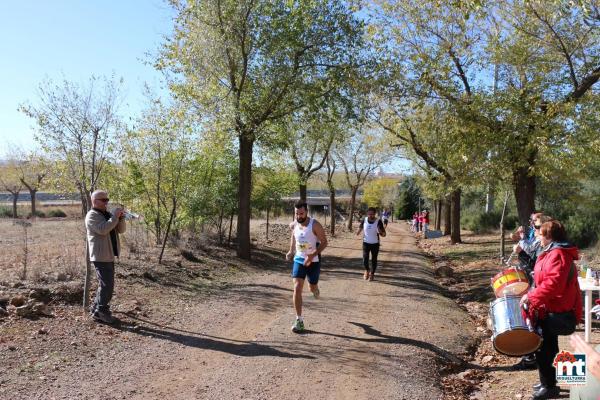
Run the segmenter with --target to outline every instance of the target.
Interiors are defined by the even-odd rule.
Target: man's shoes
[[[303,321],[297,318],[294,323],[292,327],[292,332],[296,333],[300,333],[304,331],[304,325]]]
[[[532,399],[537,400],[541,400],[558,398],[560,395],[560,388],[557,386],[549,387],[541,386],[540,388],[533,393]]]
[[[315,287],[317,288],[312,292],[313,296],[315,299],[319,299],[320,297],[320,291],[319,287]]]
[[[115,318],[108,312],[97,310],[92,314],[93,319],[97,322],[100,322],[108,324],[113,324],[118,320]]]
[[[532,386],[532,387],[534,391],[536,391],[540,389],[543,385],[540,383],[538,383]]]
[[[373,281],[374,279],[374,273],[370,273],[369,276],[369,281]]]
[[[364,273],[364,279],[367,280],[369,279],[369,275],[370,275],[368,270],[367,269]]]
[[[532,357],[524,356],[518,363],[513,365],[511,368],[516,371],[525,370],[532,370],[537,368],[537,363],[536,358]]]

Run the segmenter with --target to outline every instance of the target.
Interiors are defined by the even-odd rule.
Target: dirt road
[[[306,334],[295,334],[290,331],[294,316],[291,301],[292,289],[289,264],[267,265],[264,273],[252,274],[231,283],[219,293],[205,301],[175,301],[173,315],[153,315],[141,319],[123,318],[125,322],[120,328],[102,328],[102,332],[113,336],[109,346],[89,343],[84,351],[91,357],[60,369],[53,378],[32,384],[22,391],[3,390],[0,398],[25,398],[146,399],[439,399],[442,395],[439,376],[440,366],[463,354],[471,342],[471,323],[467,315],[445,296],[444,289],[437,285],[429,265],[415,245],[415,240],[403,224],[390,224],[388,237],[383,239],[378,272],[373,283],[362,280],[361,238],[336,239],[325,252],[321,278],[321,299],[315,300],[306,290],[304,298]]]

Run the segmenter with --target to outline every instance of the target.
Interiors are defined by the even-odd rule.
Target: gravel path
[[[403,224],[389,224],[389,235],[382,240],[379,269],[374,282],[363,281],[361,238],[336,239],[326,251],[321,276],[321,298],[317,301],[305,290],[304,315],[307,332],[299,335],[290,331],[294,316],[291,302],[292,286],[288,263],[265,266],[265,273],[250,274],[229,284],[222,291],[206,300],[181,299],[166,303],[161,316],[151,315],[137,320],[127,316],[121,328],[100,327],[99,333],[112,336],[108,345],[89,343],[85,349],[93,355],[85,362],[62,367],[49,382],[36,380],[27,386],[26,398],[63,399],[332,399],[441,399],[440,367],[464,354],[472,339],[472,325],[468,316],[445,296],[445,290],[437,284],[427,260],[417,248],[413,237]],[[0,398],[23,398],[24,392],[12,392],[5,386]]]

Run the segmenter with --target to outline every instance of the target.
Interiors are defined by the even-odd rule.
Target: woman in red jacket
[[[558,342],[558,335],[567,335],[573,333],[576,325],[581,319],[582,315],[581,294],[577,278],[577,271],[573,261],[579,258],[577,248],[566,242],[566,233],[562,223],[553,220],[533,227],[538,230],[543,252],[538,256],[534,270],[535,288],[521,298],[521,304],[528,306],[529,313],[537,316],[537,321],[542,330],[543,342],[541,347],[536,353],[540,382],[534,389],[533,399],[549,399],[558,397],[560,391],[557,385],[555,369],[553,365],[554,358],[559,351]]]

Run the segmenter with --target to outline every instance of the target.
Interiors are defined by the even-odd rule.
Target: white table
[[[591,330],[592,320],[591,310],[592,306],[592,293],[595,289],[600,291],[600,286],[594,286],[593,281],[578,277],[579,285],[581,290],[585,292],[584,309],[585,340],[586,342],[590,341]]]

